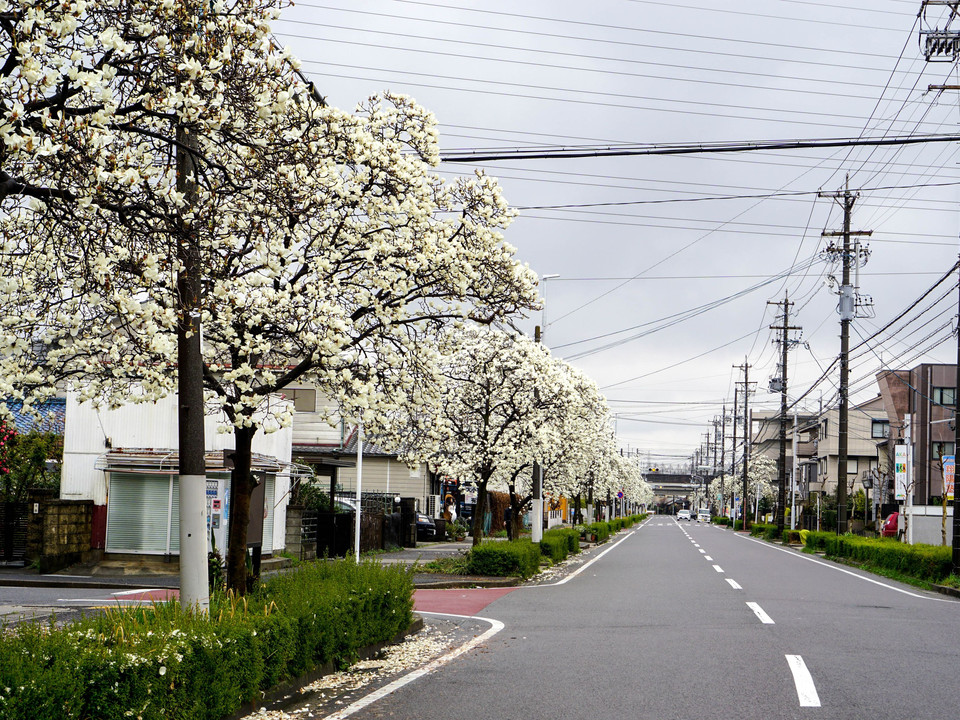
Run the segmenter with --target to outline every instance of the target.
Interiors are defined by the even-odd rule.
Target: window
[[[877,420],[875,419],[871,421],[871,438],[876,439],[889,437],[889,420]]]
[[[292,389],[288,391],[290,399],[293,401],[295,412],[316,412],[316,389]]]
[[[931,451],[932,460],[937,461],[945,455],[951,456],[954,455],[954,442],[933,442],[932,445],[932,453]]]
[[[847,457],[847,472],[849,476],[851,474],[856,475],[858,472],[858,458],[853,458]]]
[[[934,387],[932,398],[934,403],[945,406],[952,406],[956,405],[955,396],[956,387]]]

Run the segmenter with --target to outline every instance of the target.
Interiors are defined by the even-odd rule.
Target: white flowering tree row
[[[244,589],[252,437],[291,423],[290,406],[272,399],[292,383],[311,383],[374,432],[387,432],[399,406],[414,411],[435,404],[433,339],[450,324],[497,322],[537,305],[535,274],[517,262],[502,233],[514,216],[494,180],[481,174],[447,183],[430,169],[439,160],[436,120],[408,97],[390,94],[372,98],[352,113],[329,107],[297,72],[297,62],[275,44],[269,26],[280,10],[273,0],[107,0],[88,4],[81,0],[0,0],[0,28],[7,59],[0,70],[0,329],[0,393],[29,401],[68,387],[84,399],[109,405],[154,400],[175,390],[178,365],[177,326],[187,311],[178,282],[188,265],[198,281],[197,315],[202,329],[202,372],[207,410],[224,418],[223,429],[236,435],[228,571],[231,588]]]
[[[643,502],[645,485],[636,466],[628,464],[615,452],[606,403],[593,382],[568,364],[551,356],[547,348],[520,335],[476,327],[460,329],[447,335],[442,345],[442,388],[439,403],[413,419],[416,439],[409,455],[452,477],[475,483],[478,497],[473,529],[474,543],[479,543],[488,489],[500,488],[510,493],[513,522],[518,523],[530,502],[534,461],[543,465],[544,492],[573,496],[590,475],[599,488],[614,487]]]
[[[744,506],[747,517],[753,511],[759,498],[776,501],[778,494],[778,490],[776,482],[776,462],[764,455],[756,454],[750,458],[747,471],[747,499]],[[724,508],[730,501],[731,494],[740,498],[743,494],[742,462],[740,464],[741,470],[734,476],[725,473],[721,478],[715,478],[711,484],[711,490],[714,494],[717,507]],[[726,497],[721,494],[721,486],[725,489]]]

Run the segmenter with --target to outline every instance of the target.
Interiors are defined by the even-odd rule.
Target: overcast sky
[[[837,298],[825,281],[840,270],[820,258],[830,239],[820,234],[842,229],[842,211],[837,201],[817,194],[841,191],[848,173],[850,188],[858,193],[851,228],[872,231],[869,261],[860,272],[860,292],[874,301],[875,317],[855,320],[850,346],[875,333],[920,297],[956,262],[958,250],[958,143],[899,146],[581,159],[519,160],[440,165],[448,178],[480,167],[500,179],[506,197],[522,214],[506,234],[521,261],[547,276],[545,313],[520,324],[528,334],[542,320],[548,346],[593,377],[610,400],[622,448],[652,453],[655,464],[666,464],[668,455],[690,456],[733,397],[745,360],[757,385],[751,407],[775,411],[780,395],[768,392],[768,380],[777,374],[776,303],[789,293],[792,325],[802,326],[802,344],[791,349],[788,375],[791,398],[806,393],[840,352]],[[929,91],[928,85],[960,84],[955,62],[926,63],[919,32],[944,25],[941,8],[929,8],[926,20],[918,19],[920,0],[692,0],[678,3],[650,0],[427,2],[408,0],[308,0],[286,10],[274,30],[303,62],[303,69],[332,104],[347,109],[385,88],[410,95],[435,113],[441,125],[441,151],[646,144],[905,136],[960,133],[960,91]],[[878,393],[873,375],[879,366],[910,367],[922,361],[956,362],[950,324],[956,313],[956,290],[935,303],[956,281],[951,279],[892,328],[855,352],[850,365],[853,400],[864,400]],[[808,410],[836,403],[836,370],[801,401]]]

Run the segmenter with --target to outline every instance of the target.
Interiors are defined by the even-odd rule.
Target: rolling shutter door
[[[167,552],[167,532],[169,524],[169,506],[170,476],[150,476],[112,473],[110,479],[107,518],[106,552],[153,553],[162,554]]]

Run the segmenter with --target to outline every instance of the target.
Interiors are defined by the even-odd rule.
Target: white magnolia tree
[[[0,15],[12,52],[2,71],[5,102],[0,120],[3,246],[0,291],[4,348],[0,370],[5,394],[30,400],[64,382],[95,401],[117,404],[130,400],[130,382],[139,386],[139,400],[151,400],[173,391],[184,321],[198,322],[202,333],[202,377],[209,411],[221,413],[236,438],[228,574],[232,586],[242,591],[250,489],[250,445],[259,427],[268,431],[291,422],[289,405],[270,400],[291,383],[311,383],[376,432],[389,433],[398,406],[412,412],[431,403],[426,378],[435,371],[429,340],[451,322],[496,322],[536,304],[535,275],[517,264],[501,233],[514,216],[495,182],[486,176],[446,183],[429,169],[438,159],[435,120],[408,97],[390,95],[372,99],[353,114],[330,108],[297,76],[296,62],[275,46],[268,26],[279,10],[270,0],[161,3],[127,0],[92,5],[35,1],[14,8],[0,0]],[[193,304],[185,304],[184,275],[196,282]]]
[[[553,428],[541,430],[544,418],[560,411],[568,399],[564,377],[544,347],[523,336],[482,328],[464,328],[448,334],[445,341],[442,368],[441,398],[436,405],[414,419],[417,426],[417,441],[413,454],[441,472],[476,485],[478,495],[473,530],[474,542],[479,544],[488,486],[497,473],[506,481],[520,469],[529,467],[542,446],[553,441]]]

